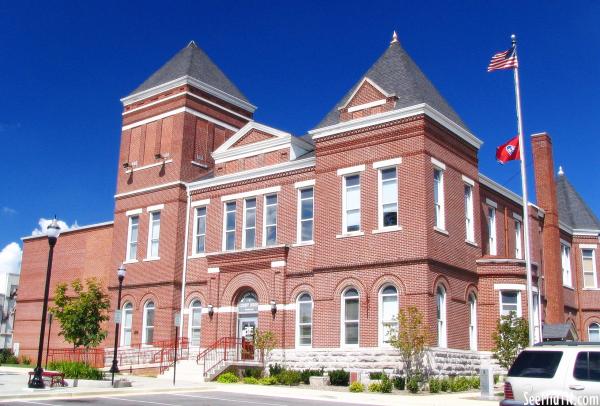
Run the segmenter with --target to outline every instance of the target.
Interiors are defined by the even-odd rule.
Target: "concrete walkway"
[[[239,394],[257,395],[321,401],[339,402],[366,405],[386,405],[421,406],[427,405],[436,406],[490,406],[498,404],[498,400],[491,401],[478,399],[479,392],[458,393],[434,395],[424,394],[413,395],[407,394],[397,394],[353,393],[331,389],[327,390],[310,389],[304,386],[294,387],[207,383],[200,383],[182,380],[178,380],[176,387],[166,380],[148,377],[132,376],[122,376],[132,382],[132,387],[115,389],[110,387],[110,381],[80,381],[77,387],[71,386],[73,380],[69,380],[69,387],[35,390],[27,388],[27,375],[30,369],[9,367],[0,367],[0,402],[49,399],[140,395],[159,394],[181,392],[195,392],[218,391]]]

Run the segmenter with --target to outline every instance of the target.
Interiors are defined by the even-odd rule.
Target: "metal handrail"
[[[243,338],[227,337],[223,337],[210,346],[199,354],[196,359],[197,364],[203,363],[204,376],[208,376],[210,372],[226,362],[247,361],[257,361],[261,362],[263,358],[263,352],[255,349],[254,344],[250,341]]]

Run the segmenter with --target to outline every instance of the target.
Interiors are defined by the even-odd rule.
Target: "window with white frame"
[[[583,275],[584,281],[584,288],[596,288],[597,286],[596,268],[595,259],[595,250],[586,248],[581,250],[582,254]]]
[[[379,341],[380,345],[389,345],[391,339],[395,338],[398,332],[398,293],[396,288],[392,285],[387,285],[380,290],[379,299]]]
[[[158,211],[150,212],[149,221],[148,245],[147,252],[147,258],[159,258],[159,249],[160,227],[160,221],[161,213]]]
[[[568,287],[572,287],[571,259],[570,258],[570,245],[563,243],[561,243],[561,259],[562,271],[563,285]]]
[[[521,306],[521,296],[520,291],[504,290],[500,292],[500,316],[507,316],[513,311],[517,317],[522,317]]]
[[[256,231],[256,198],[249,198],[244,200],[244,214],[243,218],[244,228],[242,238],[243,236],[243,247],[247,249],[255,247]]]
[[[521,221],[517,220],[514,221],[515,233],[515,258],[520,259],[524,258],[523,257],[522,248],[522,225]]]
[[[299,229],[297,238],[300,243],[313,241],[314,211],[314,188],[312,187],[307,188],[299,189],[299,203],[298,211],[299,215],[298,220],[298,229]]]
[[[126,257],[127,261],[135,261],[137,257],[138,238],[139,230],[139,216],[129,216],[128,232],[128,236],[127,249]]]
[[[445,225],[444,182],[444,171],[440,168],[435,167],[433,171],[433,177],[434,205],[434,211],[435,227],[444,231]]]
[[[358,291],[354,288],[350,288],[345,290],[342,296],[342,345],[347,346],[358,346],[359,342],[359,317],[360,313],[359,306],[359,296]]]
[[[153,343],[154,322],[155,306],[153,301],[147,301],[144,306],[143,320],[142,333],[142,344],[149,345]]]
[[[436,294],[437,325],[438,339],[438,347],[444,348],[447,347],[447,339],[446,304],[446,291],[444,287],[440,285],[437,289]]]
[[[493,206],[488,206],[488,217],[487,221],[488,231],[488,255],[497,255],[497,250],[496,227],[496,210]]]
[[[397,170],[395,166],[393,167],[382,168],[378,170],[379,186],[379,229],[398,227],[398,187]]]
[[[224,234],[223,249],[226,251],[230,251],[235,249],[236,231],[236,202],[225,202],[224,225]]]
[[[264,223],[264,227],[263,238],[264,244],[262,245],[268,246],[277,244],[277,211],[278,198],[276,194],[265,196]]]
[[[122,313],[121,318],[122,331],[121,336],[121,340],[120,345],[127,347],[131,345],[132,333],[132,327],[133,307],[132,303],[126,302],[123,306],[121,312]]]
[[[534,343],[541,342],[540,316],[541,318],[540,311],[540,300],[539,291],[533,293],[533,321],[534,339]]]
[[[201,338],[201,329],[202,307],[200,300],[196,299],[191,302],[189,310],[189,317],[188,336],[190,340],[190,345],[195,346],[200,346]]]
[[[297,325],[296,332],[297,330],[297,346],[312,346],[312,328],[313,306],[313,301],[311,295],[307,293],[302,293],[297,300],[297,315],[296,319]]]
[[[195,240],[194,250],[195,254],[200,254],[205,252],[206,248],[206,231],[207,207],[199,207],[195,209],[195,229],[194,242]]]
[[[469,346],[471,351],[477,351],[477,298],[475,293],[471,293],[468,299],[470,320],[469,325]]]
[[[600,324],[598,323],[591,323],[588,328],[588,341],[593,342],[600,342]]]
[[[468,184],[464,184],[464,198],[465,220],[466,240],[473,243],[475,238],[474,233],[474,218],[473,187]]]
[[[343,232],[345,233],[360,232],[361,212],[361,200],[360,175],[355,174],[353,175],[348,175],[343,177],[344,192],[343,197]]]

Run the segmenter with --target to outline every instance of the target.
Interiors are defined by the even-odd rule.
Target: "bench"
[[[67,386],[67,382],[64,380],[65,374],[60,372],[52,371],[44,371],[42,374],[42,378],[47,386],[49,381],[49,386],[52,387],[59,386],[64,387],[62,386]],[[34,376],[34,372],[30,370],[29,374],[28,384],[30,384],[33,376]]]

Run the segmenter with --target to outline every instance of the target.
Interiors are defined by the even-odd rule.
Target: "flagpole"
[[[523,130],[520,95],[519,72],[518,65],[514,69],[514,77],[517,115],[519,139],[519,149],[521,170],[523,209],[524,241],[525,245],[524,249],[525,257],[527,284],[528,320],[529,330],[529,345],[535,344],[534,323],[533,305],[532,276],[530,246],[529,220],[528,209],[528,193],[526,175],[526,155]],[[513,46],[515,50],[515,57],[517,54],[517,48],[516,37],[513,33],[511,37]]]

